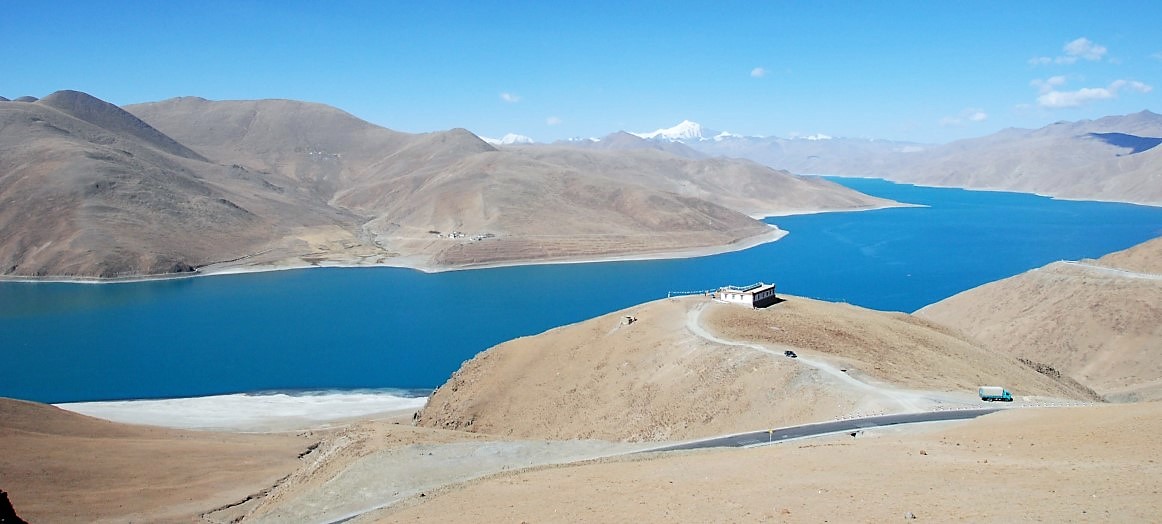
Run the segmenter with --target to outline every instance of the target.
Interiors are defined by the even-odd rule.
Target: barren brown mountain
[[[562,153],[532,156],[494,148],[465,130],[414,135],[383,129],[328,106],[285,100],[215,102],[189,97],[119,108],[78,91],[60,91],[40,100],[0,101],[0,227],[0,275],[32,277],[121,277],[222,270],[234,267],[304,266],[314,264],[385,264],[431,268],[530,261],[659,254],[693,249],[716,250],[772,237],[772,230],[749,213],[859,209],[892,204],[831,184],[801,181],[790,175],[746,162],[682,159],[647,150],[576,158]]]
[[[1156,352],[1162,343],[1162,237],[1100,259],[1077,262],[1058,262],[964,292],[917,311],[916,315],[959,329],[991,348],[1013,356],[1044,364],[1091,388],[1111,401],[1162,400],[1162,360]]]
[[[1009,129],[989,136],[956,142],[928,150],[909,157],[890,177],[894,180],[929,185],[1021,191],[1067,198],[1121,201],[1162,206],[1162,185],[1157,177],[1162,168],[1162,122],[1162,116],[1148,111],[1135,114],[1074,122],[1060,122],[1035,130]]]
[[[411,257],[416,265],[450,266],[654,253],[723,246],[768,233],[769,228],[746,215],[759,213],[869,208],[891,204],[829,183],[801,179],[745,161],[687,159],[649,150],[590,155],[564,148],[495,148],[465,130],[415,135],[391,132],[324,105],[287,101],[243,101],[213,102],[192,98],[183,98],[127,107],[131,112],[186,144],[224,162],[237,163],[255,171],[282,172],[309,186],[320,200],[365,217],[352,236],[386,253]]]
[[[986,349],[933,324],[903,314],[886,313],[795,297],[766,309],[754,310],[695,297],[662,300],[498,345],[470,360],[431,396],[418,421],[421,425],[516,437],[556,439],[587,438],[634,441],[680,439],[824,420],[835,416],[926,409],[946,403],[978,404],[976,386],[1002,383],[1022,397],[1087,398],[1085,391],[1046,376],[1008,356]],[[786,350],[796,351],[798,358],[784,357]]]
[[[119,108],[80,93],[62,91],[37,102],[0,102],[0,201],[0,267],[2,274],[40,276],[77,275],[112,277],[127,274],[181,273],[219,257],[236,256],[229,246],[249,243],[270,235],[270,223],[231,199],[232,195],[204,179],[208,170],[227,171],[205,163],[195,154]],[[238,240],[224,244],[218,241],[227,235]]]

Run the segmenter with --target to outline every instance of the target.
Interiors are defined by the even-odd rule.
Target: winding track
[[[806,357],[798,357],[794,362],[814,368],[824,375],[846,386],[878,396],[900,407],[903,413],[856,418],[712,437],[636,451],[616,451],[601,456],[605,458],[643,453],[654,453],[708,448],[761,446],[796,439],[807,438],[888,426],[918,423],[965,420],[996,412],[1006,408],[965,409],[938,411],[925,411],[913,401],[922,399],[911,392],[867,383],[853,377],[826,362]],[[782,351],[789,348],[772,349],[763,345],[722,339],[713,335],[700,325],[700,319],[705,303],[700,303],[687,313],[686,326],[689,331],[700,338],[716,344],[746,348],[786,360]],[[361,515],[392,505],[396,501],[390,500],[371,507],[324,521],[330,523],[347,522]],[[481,471],[481,477],[494,472]],[[566,461],[558,465],[568,464],[575,461]]]
[[[847,386],[881,397],[890,402],[897,404],[905,413],[923,413],[924,409],[914,403],[915,395],[894,388],[879,386],[861,381],[824,361],[801,356],[794,359],[799,363],[809,366]],[[777,349],[772,349],[759,344],[722,339],[710,333],[701,326],[700,319],[705,303],[699,303],[688,312],[686,325],[687,329],[697,336],[712,343],[729,346],[742,347],[781,358],[785,358],[783,351],[797,349],[789,347],[781,347]]]
[[[1102,273],[1118,277],[1149,280],[1162,280],[1162,274],[1137,272],[1110,267],[1097,265],[1074,261],[1063,261],[1060,263],[1070,266]]]

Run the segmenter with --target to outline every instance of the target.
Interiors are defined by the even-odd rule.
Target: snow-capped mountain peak
[[[508,133],[503,138],[498,139],[480,136],[481,139],[490,144],[495,145],[535,144],[535,141],[531,138],[523,135],[512,133]]]
[[[653,132],[647,133],[630,133],[644,139],[678,141],[698,141],[707,139],[715,133],[703,128],[699,123],[688,120],[684,120],[672,128],[659,129]]]

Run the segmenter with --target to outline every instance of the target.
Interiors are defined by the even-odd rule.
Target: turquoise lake
[[[1024,194],[916,187],[869,179],[832,179],[866,193],[929,207],[769,218],[789,234],[780,241],[733,253],[689,259],[529,266],[427,274],[398,268],[312,269],[119,284],[0,283],[0,396],[50,402],[198,396],[252,391],[381,388],[432,388],[441,384],[464,360],[497,343],[661,298],[671,291],[692,291],[764,281],[777,283],[779,292],[888,310],[911,311],[964,290],[1058,260],[1094,258],[1162,235],[1162,208],[1111,203],[1061,201]]]

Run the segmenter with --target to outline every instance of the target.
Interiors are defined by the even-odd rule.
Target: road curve
[[[784,441],[791,439],[811,437],[834,433],[857,431],[865,429],[905,424],[972,419],[984,415],[1000,411],[1005,408],[970,409],[886,415],[811,424],[716,437],[660,447],[642,451],[637,453],[673,451],[720,447],[744,447]]]
[[[1062,264],[1118,277],[1148,280],[1162,280],[1162,274],[1138,272],[1112,267],[1098,265],[1074,261],[1061,261]]]
[[[709,438],[676,444],[671,444],[634,452],[609,454],[605,458],[638,454],[721,447],[746,447],[786,441],[791,439],[812,437],[835,433],[847,432],[879,427],[926,422],[964,420],[999,411],[1005,408],[972,409],[885,415],[819,423]],[[399,501],[393,500],[335,518],[320,521],[329,524],[338,524],[348,522],[364,514],[388,507]],[[566,462],[560,465],[572,463]]]

